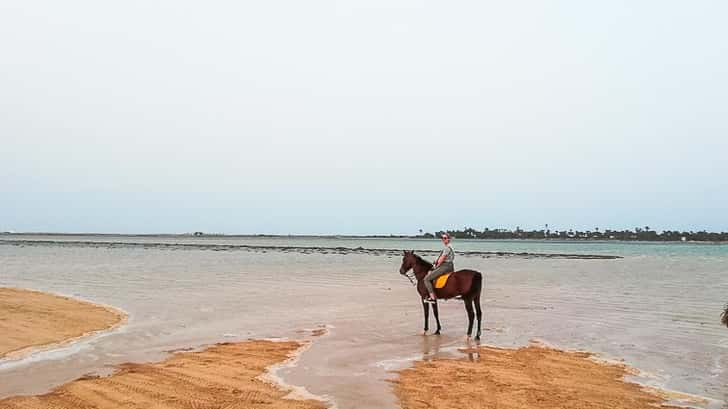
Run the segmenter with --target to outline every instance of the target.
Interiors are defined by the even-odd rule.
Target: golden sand
[[[404,409],[437,408],[549,409],[653,409],[664,403],[662,397],[636,384],[624,381],[629,369],[622,365],[600,363],[590,359],[590,353],[566,352],[553,349],[532,346],[515,350],[485,347],[465,351],[474,359],[447,359],[415,363],[414,367],[400,371],[400,377],[395,383],[395,391]]]
[[[18,356],[37,348],[41,348],[56,344],[67,342],[94,332],[111,328],[123,322],[127,316],[121,312],[107,307],[55,295],[34,291],[12,288],[0,288],[0,348],[0,358],[7,356]]]
[[[262,379],[267,367],[287,360],[302,344],[295,342],[251,341],[247,342],[219,344],[201,352],[178,353],[163,362],[150,364],[122,364],[116,373],[107,377],[85,377],[59,387],[45,395],[30,397],[14,397],[0,400],[0,409],[91,409],[136,408],[172,409],[182,408],[199,409],[203,408],[252,409],[260,408],[279,409],[321,409],[325,407],[323,403],[315,400],[295,400],[283,398],[288,392]]]

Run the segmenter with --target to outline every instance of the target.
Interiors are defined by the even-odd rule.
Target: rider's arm
[[[446,253],[443,251],[442,251],[439,256],[436,260],[434,264],[434,267],[437,267],[444,263],[446,259]]]
[[[447,255],[453,250],[449,247],[444,251],[442,251],[436,262],[435,267],[439,266],[445,262],[447,258]]]

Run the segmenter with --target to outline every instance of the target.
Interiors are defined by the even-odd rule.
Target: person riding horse
[[[481,334],[481,326],[483,313],[480,302],[480,298],[485,288],[485,279],[482,273],[468,268],[454,272],[449,277],[442,287],[437,289],[440,299],[450,299],[458,297],[463,300],[468,317],[467,334],[468,338],[472,333],[474,323],[477,322],[477,327],[475,339],[479,341]],[[424,314],[424,332],[427,333],[429,326],[429,311],[431,305],[438,326],[434,334],[440,334],[442,328],[439,320],[438,305],[436,300],[431,303],[424,301],[430,296],[435,296],[431,283],[425,277],[431,275],[433,270],[433,265],[411,251],[404,250],[399,273],[409,277],[408,273],[412,271],[416,280],[416,289],[421,300]],[[449,242],[449,235],[442,239],[446,247],[438,260],[440,266],[451,264],[450,269],[452,271],[452,248],[448,246]],[[447,267],[442,267],[447,273]]]
[[[454,272],[454,251],[450,243],[450,237],[448,233],[443,233],[441,237],[444,247],[436,261],[433,264],[433,270],[426,275],[424,279],[424,283],[429,294],[429,298],[424,301],[428,303],[435,303],[437,298],[433,286],[433,281],[442,275]]]

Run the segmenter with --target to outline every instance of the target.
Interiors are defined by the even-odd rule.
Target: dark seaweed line
[[[321,247],[287,246],[234,245],[222,244],[157,243],[104,242],[96,241],[66,241],[44,240],[0,240],[0,245],[25,246],[55,246],[78,247],[105,248],[149,248],[174,250],[192,249],[196,250],[225,251],[237,250],[258,252],[266,251],[297,252],[307,254],[311,253],[334,254],[362,254],[385,255],[399,255],[402,250],[388,249],[372,249],[360,247],[355,248],[343,247]],[[584,254],[552,253],[508,252],[498,251],[469,251],[465,252],[459,251],[458,254],[466,256],[479,256],[483,258],[499,257],[506,258],[537,258],[560,259],[597,259],[601,260],[622,258],[621,256]],[[428,250],[417,250],[419,254],[433,255],[439,252]]]

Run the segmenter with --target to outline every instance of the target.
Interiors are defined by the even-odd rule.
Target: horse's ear
[[[414,254],[414,250],[411,250],[410,253],[413,254]]]
[[[409,251],[405,250],[403,251],[403,255],[407,255],[409,253],[407,252]]]

